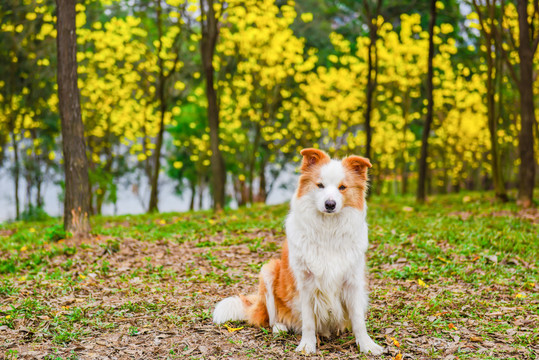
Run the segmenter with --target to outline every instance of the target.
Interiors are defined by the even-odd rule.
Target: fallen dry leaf
[[[437,259],[445,263],[449,263],[451,262],[447,260],[439,256],[438,255]]]
[[[244,328],[243,326],[241,327],[236,328],[232,327],[227,324],[224,324],[224,325],[230,333],[235,332],[243,329]]]
[[[449,311],[444,311],[442,312],[437,313],[433,316],[439,316],[444,315],[450,313]]]

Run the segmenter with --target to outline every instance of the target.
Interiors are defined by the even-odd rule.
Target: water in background
[[[190,191],[186,190],[182,196],[177,195],[174,190],[174,182],[163,174],[160,181],[159,196],[159,212],[181,212],[189,210]],[[105,215],[138,214],[143,213],[147,210],[128,185],[118,185],[118,204],[104,204],[101,212]],[[11,220],[15,218],[14,183],[6,170],[1,170],[0,175],[0,222]],[[280,174],[274,187],[267,200],[267,204],[278,204],[289,200],[293,193],[297,176],[292,169],[287,169]],[[60,188],[51,181],[46,181],[43,185],[42,191],[44,202],[44,209],[50,216],[61,216],[63,212],[63,203],[59,200]],[[19,190],[20,208],[22,213],[26,200],[26,184],[24,179],[20,179]],[[211,204],[209,190],[203,194],[203,208],[208,209]],[[149,190],[144,192],[148,195],[145,200],[147,205]],[[232,203],[231,207],[237,207],[237,203]]]

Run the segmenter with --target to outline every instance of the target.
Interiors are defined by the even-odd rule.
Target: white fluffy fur
[[[289,244],[290,263],[300,295],[299,309],[301,313],[302,325],[302,339],[296,351],[311,353],[316,352],[316,332],[326,335],[337,330],[341,330],[351,324],[357,342],[362,352],[381,353],[383,349],[374,342],[366,332],[365,315],[368,305],[368,294],[366,289],[365,268],[365,253],[368,247],[368,230],[366,220],[366,204],[363,212],[354,207],[343,207],[343,198],[337,189],[345,174],[341,162],[333,161],[321,168],[320,175],[324,188],[312,191],[300,197],[295,196],[291,204],[291,211],[286,221],[286,231]],[[336,212],[329,214],[323,212],[323,204],[328,199],[336,201]]]
[[[226,298],[219,302],[216,307],[213,314],[213,322],[217,324],[225,323],[227,321],[236,321],[247,320],[246,315],[244,311],[242,300],[237,296]]]

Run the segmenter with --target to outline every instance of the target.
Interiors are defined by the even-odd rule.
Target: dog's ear
[[[362,157],[353,155],[355,156],[350,156],[342,160],[343,166],[353,171],[359,175],[367,181],[367,168],[371,168],[372,166],[369,159]]]
[[[330,161],[330,158],[325,152],[318,149],[309,148],[307,149],[303,149],[300,153],[303,157],[301,169],[302,173],[306,171],[314,165],[326,163]]]

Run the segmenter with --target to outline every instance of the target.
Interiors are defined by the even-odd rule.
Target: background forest
[[[532,205],[538,154],[532,150],[539,145],[536,119],[539,60],[539,10],[537,1],[438,0],[432,10],[429,1],[368,0],[360,1],[200,0],[88,0],[76,4],[78,82],[88,162],[91,214],[100,214],[104,203],[116,203],[118,184],[126,181],[150,212],[158,209],[160,178],[169,177],[176,182],[176,192],[189,194],[191,209],[200,206],[203,192],[212,191],[215,207],[264,201],[273,190],[278,173],[293,171],[299,160],[299,149],[317,146],[336,156],[359,154],[370,158],[373,165],[371,194],[415,194],[419,178],[424,180],[427,194],[454,192],[464,189],[494,189],[499,200],[507,201],[509,189],[519,189],[518,199],[523,206]],[[1,190],[14,195],[17,218],[42,215],[44,180],[64,184],[57,80],[56,7],[52,0],[5,0],[0,5],[0,166],[12,177],[12,188]],[[432,124],[428,120],[429,18],[432,22]],[[419,176],[422,138],[429,141],[425,171]],[[527,14],[518,19],[520,3]]]
[[[537,198],[539,87],[539,0],[0,0],[0,358],[61,360],[90,359],[306,359],[295,351],[301,335],[277,332],[235,321],[218,326],[211,321],[215,304],[227,296],[254,292],[261,267],[276,255],[286,237],[284,225],[288,204],[269,205],[276,193],[288,201],[291,191],[280,186],[294,182],[302,148],[317,147],[338,158],[353,154],[370,158],[368,278],[370,299],[367,321],[370,336],[385,349],[378,359],[539,359],[539,214]],[[327,359],[361,358],[352,333],[347,330],[329,338],[321,337],[317,355]],[[64,216],[49,210],[51,183],[64,203]],[[186,200],[194,211],[166,212],[166,203]],[[143,204],[145,214],[133,215],[138,209],[125,203],[125,197]],[[106,216],[112,204],[122,215]],[[8,198],[11,219],[4,220]],[[180,198],[170,196],[170,183]]]

